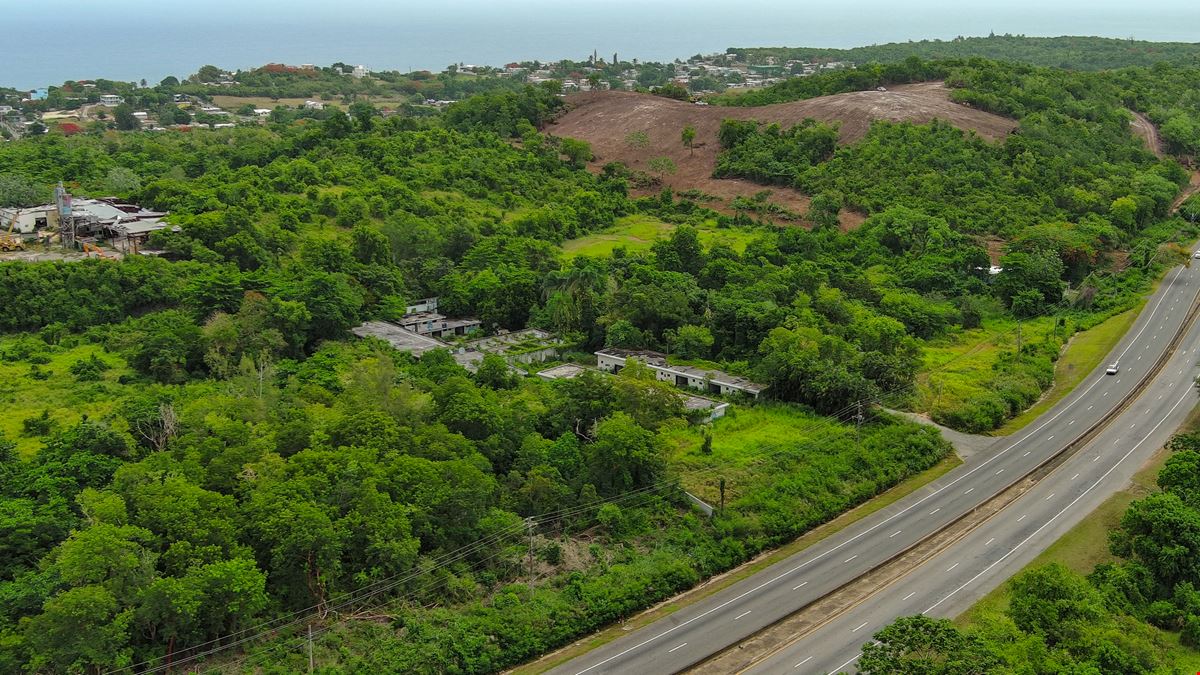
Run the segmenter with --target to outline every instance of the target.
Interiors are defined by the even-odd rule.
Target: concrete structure
[[[710,422],[724,416],[730,405],[730,403],[684,393],[684,407],[690,413],[697,413],[703,411],[708,411],[708,415],[699,421]],[[549,380],[571,379],[590,369],[577,364],[566,363],[537,372],[538,377]]]
[[[351,74],[353,78],[360,79],[369,75],[369,72],[365,65],[357,65],[353,67]]]
[[[30,235],[41,229],[47,229],[52,222],[57,223],[56,207],[52,204],[49,205],[41,205],[24,209],[0,208],[0,232],[8,232],[11,225],[13,234]],[[17,220],[14,226],[13,222],[14,216]]]
[[[595,353],[599,369],[613,373],[619,372],[629,358],[637,359],[651,369],[659,380],[677,385],[711,393],[729,395],[739,393],[755,398],[766,389],[766,385],[756,383],[746,378],[728,374],[718,370],[709,370],[695,367],[669,364],[665,354],[647,350],[603,349]]]
[[[425,312],[437,312],[439,298],[435,297],[423,299],[417,301],[413,304],[406,306],[406,314],[413,314]]]
[[[442,348],[448,348],[447,344],[439,340],[412,332],[392,323],[381,321],[369,321],[350,330],[358,337],[374,337],[386,341],[396,350],[410,353],[418,357],[422,354],[433,349]]]
[[[798,638],[791,632],[768,633],[763,644],[778,644],[778,650],[727,650],[734,657],[723,661],[720,654],[704,665],[709,672],[788,673],[853,672],[865,640],[897,617],[923,613],[933,617],[956,617],[1031,561],[1127,483],[1135,472],[1168,440],[1198,402],[1193,382],[1199,373],[1194,350],[1200,345],[1200,325],[1182,326],[1195,299],[1200,266],[1170,272],[1120,342],[1075,391],[1030,423],[1023,434],[995,439],[995,445],[918,490],[809,547],[665,618],[634,630],[548,672],[556,675],[681,672],[793,615],[976,510],[994,494],[1024,480],[1024,476],[1053,459],[1086,430],[1099,423],[1136,390],[1160,356],[1167,356],[1165,364],[1124,411],[1035,485],[1029,486],[1009,506],[873,594],[868,602],[846,607]],[[1118,378],[1104,376],[1104,365],[1131,351],[1144,357]],[[1184,337],[1172,353],[1172,340],[1181,329]]]
[[[106,199],[74,198],[70,200],[72,224],[76,235],[108,237],[123,242],[126,250],[139,244],[153,231],[166,229],[170,225],[161,219],[168,213],[148,210],[136,205],[124,203],[112,198]],[[0,208],[0,222],[4,231],[15,214],[20,212],[13,232],[30,236],[40,230],[60,230],[58,209],[55,204],[45,204],[22,209]]]
[[[481,324],[480,320],[471,318],[463,319],[450,319],[441,314],[434,312],[420,312],[406,315],[396,322],[400,326],[415,333],[438,338],[468,335],[478,330]]]
[[[467,343],[466,348],[479,352],[500,354],[510,363],[541,363],[557,356],[562,343],[552,334],[546,331],[534,328],[509,332],[504,330],[496,335],[473,340]]]
[[[319,110],[324,109],[324,103],[319,101],[310,100],[306,100],[303,105],[304,109]]]
[[[102,94],[99,98],[99,104],[108,107],[114,107],[123,103],[123,98],[114,94]]]

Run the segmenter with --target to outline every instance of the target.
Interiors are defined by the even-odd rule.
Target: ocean
[[[848,47],[885,42],[1006,33],[1033,35],[1089,35],[1169,41],[1200,42],[1200,2],[1173,0],[1150,3],[1120,3],[1107,0],[1068,2],[1017,0],[1003,3],[935,0],[844,2],[673,0],[594,0],[590,2],[447,0],[421,3],[350,0],[317,3],[313,0],[213,0],[183,4],[170,0],[97,0],[24,2],[0,0],[0,86],[35,88],[74,79],[160,80],[167,75],[187,76],[206,63],[232,69],[255,67],[269,62],[330,64],[339,61],[379,70],[443,69],[450,63],[498,65],[526,59],[584,59],[595,50],[605,57],[662,61],[739,46],[801,46]]]

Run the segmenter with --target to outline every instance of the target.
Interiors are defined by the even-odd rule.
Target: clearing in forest
[[[623,247],[631,252],[648,250],[656,239],[667,236],[675,229],[675,225],[647,215],[638,214],[618,218],[612,227],[577,238],[563,242],[562,248],[567,258],[583,255],[600,257],[609,256],[616,247]],[[746,244],[758,234],[753,229],[729,228],[718,228],[711,219],[697,226],[699,240],[706,248],[718,243],[726,244],[739,253],[745,250]]]
[[[589,92],[568,97],[569,110],[545,130],[556,136],[577,138],[589,142],[596,157],[590,166],[597,170],[608,162],[620,161],[634,169],[649,172],[650,159],[668,156],[678,169],[663,182],[679,191],[696,189],[722,199],[709,205],[724,211],[735,196],[751,197],[765,188],[749,181],[711,178],[719,150],[717,135],[722,119],[752,119],[789,127],[808,118],[840,125],[840,143],[852,143],[862,138],[874,120],[907,121],[924,124],[938,118],[989,140],[1001,139],[1016,127],[1016,121],[951,102],[948,89],[940,82],[895,86],[885,91],[859,91],[760,107],[703,106],[648,94],[615,91]],[[773,186],[770,201],[790,210],[804,213],[809,201],[800,191]],[[683,128],[689,124],[697,130],[692,149],[684,146],[681,137]],[[857,214],[844,214],[843,227],[852,227],[862,220]],[[628,143],[630,133],[645,132],[646,143]]]

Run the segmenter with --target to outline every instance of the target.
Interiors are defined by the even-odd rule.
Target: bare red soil
[[[556,136],[579,138],[591,144],[595,157],[592,166],[596,171],[607,162],[620,161],[635,169],[646,171],[651,158],[667,156],[678,166],[677,173],[666,177],[664,183],[679,191],[697,189],[720,199],[707,204],[717,210],[730,211],[728,204],[736,196],[749,197],[765,189],[772,190],[769,200],[793,212],[806,213],[809,199],[797,190],[778,187],[768,188],[748,181],[711,178],[718,152],[717,134],[722,119],[751,119],[788,127],[809,118],[839,125],[839,141],[845,145],[861,139],[875,120],[907,121],[924,124],[937,118],[993,141],[1010,133],[1016,126],[1016,121],[952,102],[942,82],[895,86],[886,91],[862,91],[759,107],[702,106],[646,94],[610,91],[581,93],[568,98],[569,110],[546,129]],[[697,130],[694,148],[690,151],[681,142],[682,127],[690,124]],[[644,147],[633,147],[625,140],[630,133],[644,131],[650,142]],[[863,220],[861,214],[843,213],[842,228],[853,228]]]

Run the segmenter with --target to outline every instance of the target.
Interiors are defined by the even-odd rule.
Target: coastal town
[[[607,58],[595,52],[583,61],[525,61],[496,66],[456,63],[437,73],[422,70],[406,73],[373,70],[366,65],[337,63],[329,66],[272,63],[232,71],[208,65],[186,78],[166,77],[159,84],[82,79],[28,90],[0,89],[0,142],[44,133],[71,135],[91,130],[189,131],[194,128],[220,129],[326,115],[326,109],[345,108],[358,101],[373,104],[381,116],[434,114],[461,96],[482,91],[512,89],[528,84],[560,83],[562,93],[608,90],[654,92],[703,104],[706,97],[724,92],[768,87],[790,77],[802,77],[854,66],[846,61],[782,59],[770,56],[752,62],[735,52],[698,55],[665,63],[622,60],[616,52]]]

